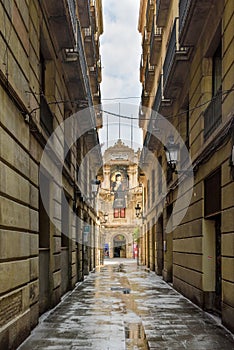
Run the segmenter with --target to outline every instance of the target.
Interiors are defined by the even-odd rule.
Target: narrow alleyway
[[[150,349],[191,349],[197,349],[212,350],[216,349],[229,350],[234,349],[234,341],[232,336],[209,316],[175,291],[158,276],[151,272],[147,272],[144,267],[137,266],[135,260],[119,259],[107,259],[103,268],[90,275],[46,317],[44,317],[28,339],[21,345],[20,350],[44,349],[49,350],[72,350],[79,349],[86,350],[91,349],[95,350]]]

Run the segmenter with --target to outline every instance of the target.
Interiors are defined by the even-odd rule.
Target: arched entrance
[[[116,258],[126,258],[126,239],[123,234],[119,234],[115,236],[113,240],[113,257]]]

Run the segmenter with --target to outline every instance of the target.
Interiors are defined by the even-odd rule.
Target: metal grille
[[[219,90],[212,100],[207,108],[204,113],[204,139],[207,140],[208,138],[213,132],[221,123],[222,119],[222,92],[220,88]]]

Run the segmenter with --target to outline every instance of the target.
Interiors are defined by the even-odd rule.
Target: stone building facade
[[[0,144],[0,192],[1,196],[0,207],[0,349],[15,349],[30,333],[37,323],[40,315],[57,304],[63,295],[100,262],[100,251],[93,245],[85,248],[82,244],[83,228],[80,221],[75,219],[69,214],[69,210],[62,210],[62,202],[61,189],[56,181],[59,168],[62,169],[62,189],[71,210],[89,226],[90,239],[94,239],[99,233],[96,216],[95,198],[88,202],[83,193],[88,194],[91,186],[90,181],[97,176],[96,171],[90,169],[88,161],[81,174],[82,186],[77,181],[80,165],[84,157],[91,149],[95,148],[95,158],[101,159],[97,130],[102,123],[98,108],[87,114],[86,121],[94,126],[78,139],[68,151],[65,136],[72,134],[72,128],[65,130],[61,126],[62,138],[53,140],[51,155],[47,154],[46,160],[54,173],[49,172],[46,166],[42,170],[41,177],[47,190],[47,212],[44,207],[39,191],[39,166],[43,150],[50,135],[66,118],[85,108],[100,104],[100,93],[101,69],[99,49],[99,37],[103,32],[101,0],[92,1],[70,0],[31,1],[1,0],[0,5],[0,126],[1,133]],[[65,160],[61,168],[61,153]],[[53,224],[50,220],[49,216],[53,218]]]
[[[99,190],[98,206],[101,223],[101,230],[103,237],[103,244],[106,257],[137,258],[137,241],[140,234],[139,227],[139,223],[136,217],[136,213],[135,208],[137,204],[142,202],[142,189],[139,185],[138,180],[138,166],[140,151],[136,152],[131,148],[126,145],[119,139],[114,145],[110,147],[104,152],[103,161],[103,174],[100,191]]]
[[[234,74],[233,42],[234,38],[234,4],[232,0],[217,1],[213,0],[199,1],[188,0],[172,1],[141,0],[139,16],[139,30],[142,35],[142,56],[140,68],[140,78],[142,86],[141,112],[139,116],[139,124],[144,130],[144,143],[145,149],[142,154],[140,167],[145,167],[144,185],[148,199],[145,204],[144,220],[143,225],[144,235],[141,241],[141,261],[158,274],[162,274],[164,279],[173,283],[175,288],[201,307],[220,316],[224,325],[232,331],[234,323],[234,195],[234,124],[233,120],[234,106],[233,78]],[[160,133],[160,115],[164,116],[176,129],[182,138],[184,146],[179,148],[179,156],[176,168],[168,165],[163,145],[158,140],[152,130],[158,128]],[[187,212],[182,221],[177,227],[173,227],[173,221],[178,213],[175,208],[178,200],[182,202],[184,193],[179,192],[179,188],[186,187],[192,176],[186,169],[189,159],[185,155],[185,146],[191,158],[194,176],[194,185],[188,191],[192,190],[192,198],[188,208],[180,207]],[[147,161],[147,153],[157,161],[158,165],[154,167],[150,166],[151,162]],[[172,215],[171,231],[166,227]],[[183,169],[178,173],[174,170]],[[174,142],[177,147],[178,140]]]

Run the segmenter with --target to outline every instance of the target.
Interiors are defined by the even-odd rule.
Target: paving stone
[[[60,304],[45,317],[33,331],[31,335],[21,346],[18,350],[61,350],[138,350],[151,350],[155,349],[172,350],[182,349],[199,350],[213,350],[217,349],[228,350],[234,349],[234,338],[228,331],[205,313],[177,292],[160,277],[151,272],[147,272],[144,267],[137,266],[135,260],[119,259],[109,259],[103,268],[98,269],[87,277],[83,283],[79,284],[73,292],[66,296]],[[121,269],[122,273],[118,270],[121,263]],[[130,291],[124,295],[123,291]]]

